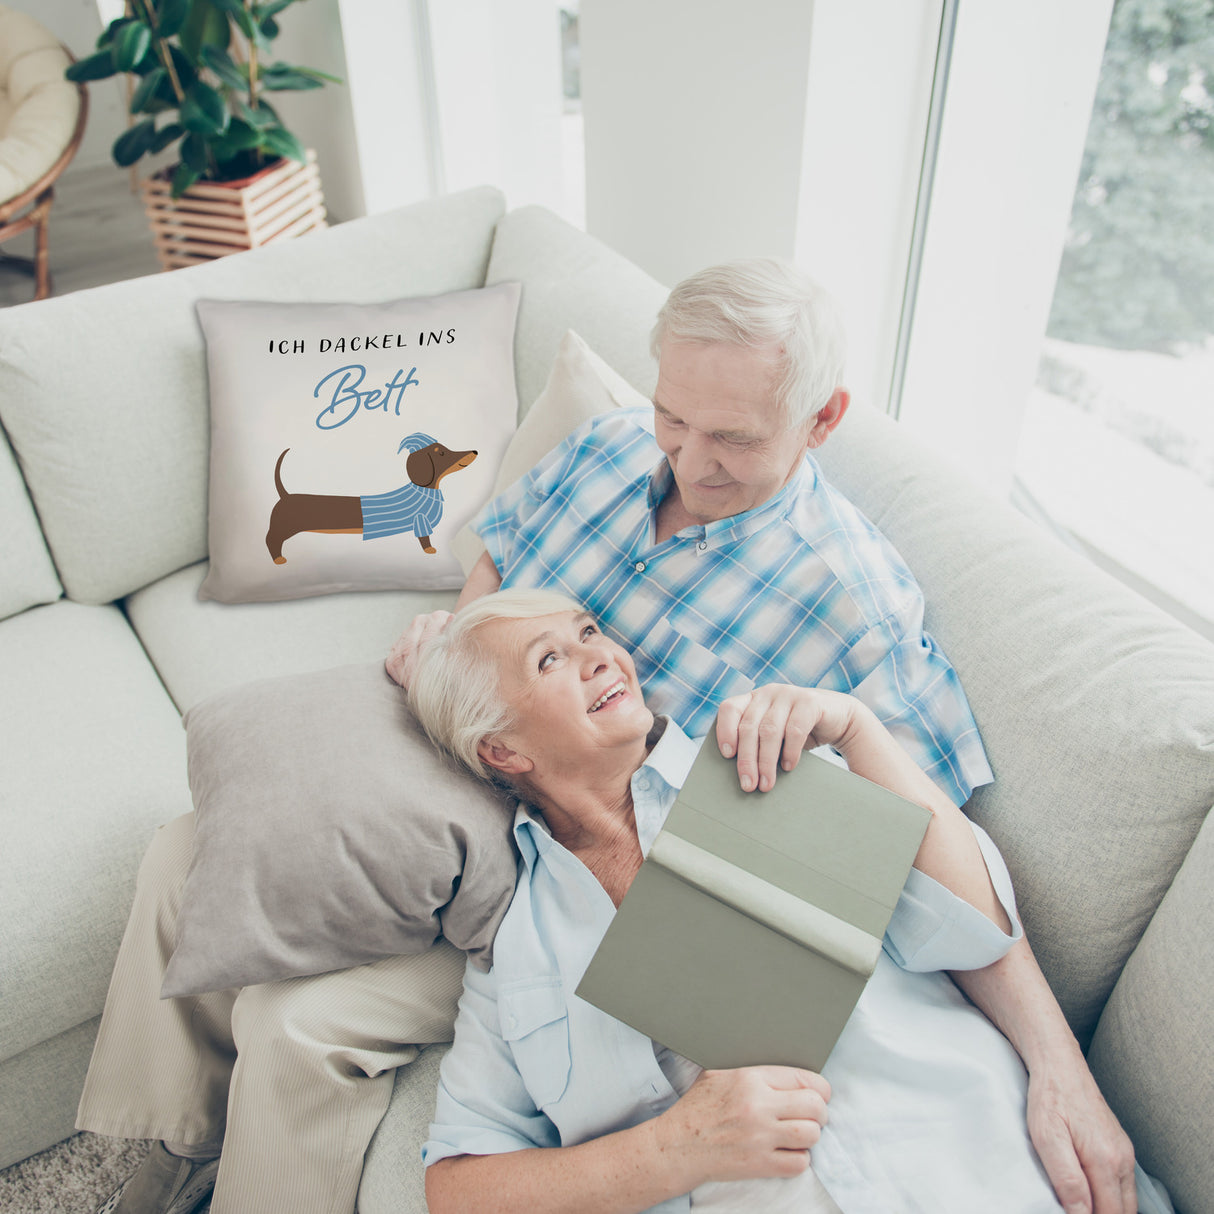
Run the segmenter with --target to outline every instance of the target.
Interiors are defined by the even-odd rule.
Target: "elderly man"
[[[992,776],[956,673],[922,625],[923,595],[903,561],[870,522],[824,481],[810,452],[823,444],[847,412],[841,327],[822,289],[788,266],[763,259],[709,268],[675,287],[659,315],[651,343],[660,365],[652,411],[624,410],[591,420],[487,508],[474,524],[488,548],[467,579],[458,605],[500,587],[551,587],[588,606],[610,636],[632,649],[648,702],[691,734],[704,733],[723,699],[769,681],[851,692],[868,707],[958,806]],[[1029,1131],[1066,1210],[1122,1211],[1133,1167],[1133,1148],[1108,1108],[1024,938],[996,964],[958,977],[959,984],[1013,1042],[1029,1069]],[[406,684],[415,646],[450,617],[440,612],[413,622],[388,659],[389,672]]]

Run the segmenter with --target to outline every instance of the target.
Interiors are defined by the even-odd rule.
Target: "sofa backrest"
[[[7,437],[0,430],[0,519],[4,520],[0,532],[0,620],[31,607],[55,601],[62,595],[62,590],[39,526],[38,519]]]
[[[478,287],[483,283],[495,224],[505,208],[499,191],[483,187],[208,264],[0,311],[0,416],[18,456],[67,596],[87,604],[108,602],[207,556],[207,495],[210,437],[204,345],[193,309],[197,298],[374,302]]]

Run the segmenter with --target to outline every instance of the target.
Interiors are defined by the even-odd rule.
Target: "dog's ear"
[[[436,476],[436,468],[430,448],[425,448],[409,455],[406,462],[406,467],[409,478],[413,483],[423,487],[433,487]]]

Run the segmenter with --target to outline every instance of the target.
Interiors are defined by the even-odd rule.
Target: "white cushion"
[[[100,1013],[130,906],[137,866],[156,826],[191,809],[185,766],[185,736],[179,717],[118,608],[89,607],[63,601],[7,619],[0,628],[0,738],[0,829],[10,872],[0,886],[0,973],[4,974],[5,999],[0,1004],[0,1057],[11,1057]]]
[[[0,519],[4,520],[0,532],[0,619],[37,605],[52,602],[60,597],[62,591],[19,469],[7,441],[0,434]]]
[[[0,417],[19,456],[63,584],[71,597],[83,602],[109,602],[206,556],[206,504],[209,437],[204,345],[193,310],[199,297],[368,302],[482,286],[494,225],[504,206],[497,190],[479,189],[352,222],[200,266],[13,307],[0,312]]]

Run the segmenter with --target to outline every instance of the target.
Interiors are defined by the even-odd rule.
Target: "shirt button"
[[[697,546],[700,551],[705,551],[708,546],[706,541],[700,541]]]
[[[644,572],[646,568],[646,564],[642,561],[637,561],[634,567],[636,572],[640,573]]]

